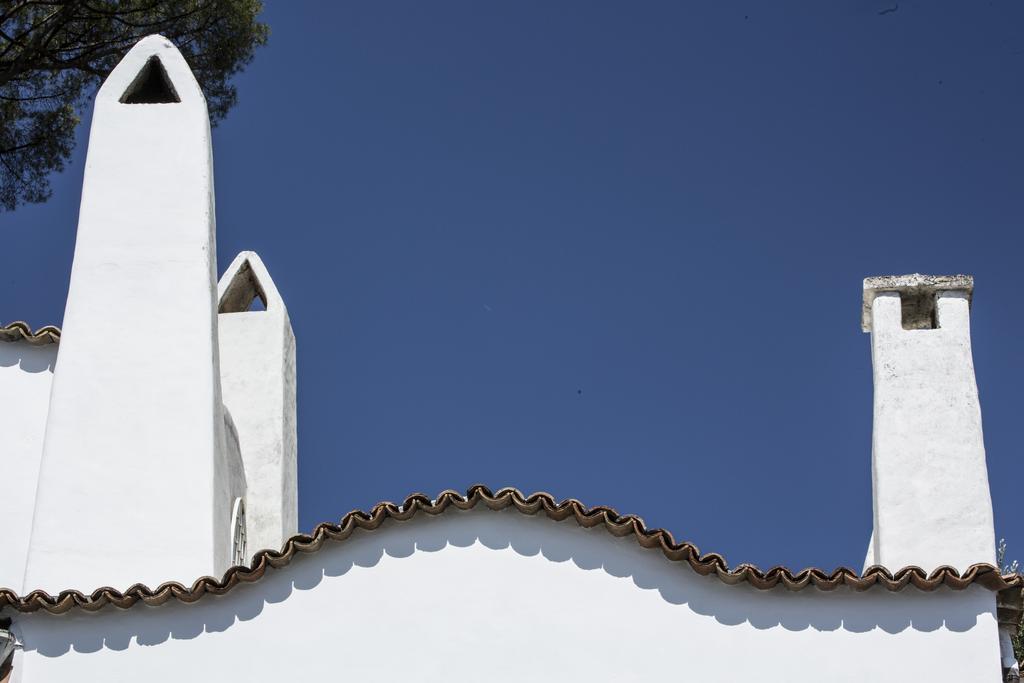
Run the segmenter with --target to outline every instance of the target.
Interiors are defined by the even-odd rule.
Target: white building
[[[242,252],[217,283],[211,137],[204,98],[185,61],[167,40],[153,35],[133,48],[102,86],[96,98],[64,328],[0,325],[0,477],[5,495],[0,544],[0,682],[75,681],[290,680],[298,674],[325,680],[377,681],[450,679],[604,681],[999,681],[1017,676],[1009,638],[1020,617],[1021,578],[996,569],[993,523],[969,330],[971,277],[872,277],[864,282],[863,329],[870,332],[875,386],[873,447],[874,529],[863,571],[737,567],[615,511],[506,489],[418,495],[296,535],[295,343],[285,306],[259,256]],[[247,310],[257,296],[267,310]]]

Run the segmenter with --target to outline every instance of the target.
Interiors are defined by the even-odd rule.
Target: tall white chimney
[[[862,326],[871,335],[874,393],[872,452],[874,531],[866,565],[879,564],[893,571],[913,564],[929,572],[946,564],[962,571],[974,563],[995,563],[995,538],[978,394],[972,357],[969,312],[974,283],[972,277],[916,275],[869,277],[864,282]]]
[[[82,195],[75,253],[45,436],[24,589],[77,589],[90,591],[102,585],[123,589],[138,581],[154,587],[170,579],[190,584],[200,576],[220,573],[230,564],[232,505],[245,492],[241,464],[228,462],[221,402],[216,318],[215,233],[213,175],[209,120],[204,95],[180,52],[164,37],[150,36],[137,43],[111,73],[96,95]]]

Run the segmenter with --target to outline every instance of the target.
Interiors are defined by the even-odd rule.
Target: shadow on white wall
[[[48,372],[52,373],[54,369],[56,360],[55,345],[34,346],[19,342],[0,342],[0,367],[19,367],[22,371],[30,373]]]
[[[879,589],[858,593],[843,587],[827,593],[811,587],[794,593],[781,588],[763,591],[745,585],[727,586],[713,576],[701,577],[684,563],[667,560],[659,551],[640,548],[631,537],[617,538],[600,528],[583,529],[571,521],[556,522],[546,518],[525,516],[513,510],[450,511],[434,518],[420,517],[404,523],[390,520],[373,532],[358,531],[346,541],[330,543],[318,552],[299,556],[283,569],[271,571],[257,583],[236,587],[224,596],[207,596],[191,606],[171,602],[159,607],[136,606],[123,612],[109,607],[96,614],[74,612],[60,616],[36,614],[23,619],[26,650],[52,658],[72,649],[80,653],[127,649],[132,642],[146,646],[228,631],[240,623],[261,619],[266,606],[282,602],[296,592],[319,591],[322,583],[343,582],[355,567],[375,568],[386,556],[400,561],[424,553],[442,553],[449,549],[474,547],[481,552],[511,550],[518,556],[544,559],[550,563],[570,563],[580,572],[599,572],[630,580],[634,591],[656,591],[661,600],[714,620],[718,628],[748,624],[757,629],[865,632],[877,629],[887,632],[947,630],[961,632],[974,627],[980,614],[991,613],[983,588],[925,593],[911,587],[895,593]],[[346,606],[331,604],[331,591],[324,590],[323,612],[337,614]],[[453,611],[472,609],[474,595],[467,593],[465,601],[450,604]],[[590,628],[620,628],[622,624],[590,624]],[[410,614],[397,618],[430,619],[437,616]],[[359,615],[348,613],[345,618],[359,619]]]

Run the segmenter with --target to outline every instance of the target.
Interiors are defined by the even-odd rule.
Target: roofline
[[[59,342],[61,334],[61,328],[52,325],[48,325],[34,330],[26,323],[22,321],[14,321],[4,325],[0,325],[0,341],[6,341],[10,342],[23,341],[33,345],[45,345]]]
[[[714,575],[729,586],[744,583],[765,591],[780,585],[793,592],[810,586],[826,592],[844,586],[860,592],[879,585],[893,592],[911,586],[928,593],[944,586],[957,591],[976,584],[993,591],[1019,591],[1024,584],[1024,577],[1018,574],[1002,575],[998,568],[989,564],[973,564],[962,575],[954,567],[942,566],[929,573],[914,565],[894,572],[875,564],[861,574],[844,566],[828,572],[818,568],[808,568],[795,572],[779,565],[765,571],[746,563],[730,569],[723,556],[715,553],[702,554],[694,544],[676,541],[666,529],[647,529],[640,517],[618,514],[614,509],[602,506],[588,507],[573,498],[559,502],[545,492],[526,495],[513,488],[503,488],[494,493],[484,485],[474,485],[464,495],[452,490],[443,491],[434,500],[421,493],[412,494],[400,504],[380,502],[368,512],[353,510],[336,523],[320,523],[311,534],[297,534],[286,541],[280,551],[262,550],[254,555],[251,565],[230,567],[221,579],[207,576],[196,580],[189,588],[177,582],[166,582],[154,589],[137,583],[123,592],[107,586],[86,595],[76,590],[65,590],[54,596],[37,589],[22,597],[8,589],[0,589],[0,610],[9,607],[23,613],[41,611],[58,615],[76,608],[94,612],[110,604],[124,610],[139,602],[153,607],[172,600],[182,603],[194,603],[206,595],[223,595],[239,584],[258,582],[270,568],[284,568],[298,554],[319,551],[327,541],[344,541],[358,529],[369,531],[378,529],[386,520],[407,521],[420,514],[437,515],[453,509],[466,511],[482,504],[492,510],[511,508],[528,515],[543,514],[556,522],[573,518],[582,528],[602,527],[614,536],[633,536],[641,547],[660,550],[667,559],[686,563],[701,576]]]

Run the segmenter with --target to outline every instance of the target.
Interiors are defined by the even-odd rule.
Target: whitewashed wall
[[[0,342],[0,449],[0,485],[2,489],[3,510],[0,516],[0,585],[21,592],[30,537],[35,496],[57,346],[53,344],[34,346],[22,341],[14,342]]]
[[[221,598],[205,598],[191,606],[176,604],[60,616],[15,614],[15,628],[26,646],[15,663],[22,683],[71,681],[292,680],[298,677],[324,681],[469,680],[508,681],[770,681],[800,683],[920,680],[995,683],[1000,677],[994,594],[979,587],[957,592],[884,591],[759,591],[748,586],[729,586],[604,531],[505,511],[476,510],[394,523],[328,546]]]

